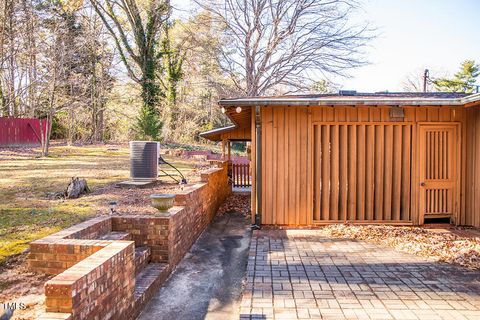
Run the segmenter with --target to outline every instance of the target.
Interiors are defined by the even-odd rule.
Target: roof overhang
[[[214,129],[200,133],[199,136],[210,140],[219,141],[215,138],[218,136],[219,138],[223,132],[224,133],[233,131],[238,127],[235,125],[231,125],[223,127]]]
[[[241,128],[236,125],[227,126],[215,129],[200,133],[199,135],[202,137],[212,141],[219,141],[223,140],[236,141],[251,141],[251,136],[250,127],[245,127]]]
[[[458,98],[443,98],[427,97],[403,98],[397,97],[393,98],[383,97],[378,97],[358,98],[354,96],[338,97],[316,97],[312,98],[306,97],[263,97],[253,97],[229,99],[223,99],[219,101],[219,105],[224,106],[318,106],[327,105],[325,106],[348,105],[390,106],[430,106],[434,105],[439,106],[445,105],[462,106],[474,106],[480,104],[480,93]]]

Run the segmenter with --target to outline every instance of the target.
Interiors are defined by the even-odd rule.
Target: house
[[[357,93],[353,91],[342,91],[337,94],[276,96],[270,97],[251,97],[220,100],[219,105],[232,122],[231,126],[202,133],[202,137],[215,141],[223,141],[224,149],[227,142],[236,140],[251,141],[252,190],[251,201],[254,222],[269,225],[306,226],[334,223],[376,223],[402,225],[421,225],[426,222],[447,219],[454,224],[480,226],[480,94],[446,93]]]

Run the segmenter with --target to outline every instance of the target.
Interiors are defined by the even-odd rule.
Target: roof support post
[[[225,160],[226,154],[226,150],[225,141],[226,143],[225,139],[222,139],[222,154],[221,156],[222,160]]]
[[[230,140],[226,140],[228,141],[228,161],[231,161],[231,142]]]

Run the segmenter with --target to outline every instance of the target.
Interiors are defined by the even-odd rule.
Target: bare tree
[[[407,74],[404,78],[401,85],[403,90],[407,92],[424,92],[425,71],[429,68],[423,67],[425,68],[417,68],[413,71]],[[442,73],[437,70],[430,70],[427,72],[426,87],[426,92],[436,91],[434,86],[430,75],[436,75]]]
[[[33,116],[38,97],[36,85],[37,78],[36,65],[37,57],[36,34],[36,27],[37,19],[34,13],[34,9],[33,0],[6,0],[0,2],[0,110],[2,115],[9,116]]]
[[[265,94],[280,86],[299,89],[308,89],[312,81],[322,76],[335,75],[345,76],[349,69],[363,65],[364,61],[360,55],[362,49],[371,37],[368,25],[357,26],[351,23],[351,18],[357,7],[356,0],[250,0],[246,1],[232,0],[195,0],[202,8],[210,12],[225,36],[222,55],[223,67],[231,76],[246,95],[252,96]]]

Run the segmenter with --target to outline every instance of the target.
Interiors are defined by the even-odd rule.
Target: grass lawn
[[[129,175],[129,153],[128,146],[105,146],[55,146],[51,148],[50,156],[46,158],[37,158],[39,150],[19,149],[0,149],[0,265],[5,262],[8,257],[19,253],[28,247],[29,242],[55,232],[79,222],[97,214],[110,198],[107,194],[97,191],[110,184],[127,179]],[[75,200],[49,199],[48,194],[65,190],[70,178],[76,176],[86,178],[88,184],[93,193]],[[166,161],[171,161],[186,174],[195,169],[193,163],[187,160],[175,159],[165,155]]]

